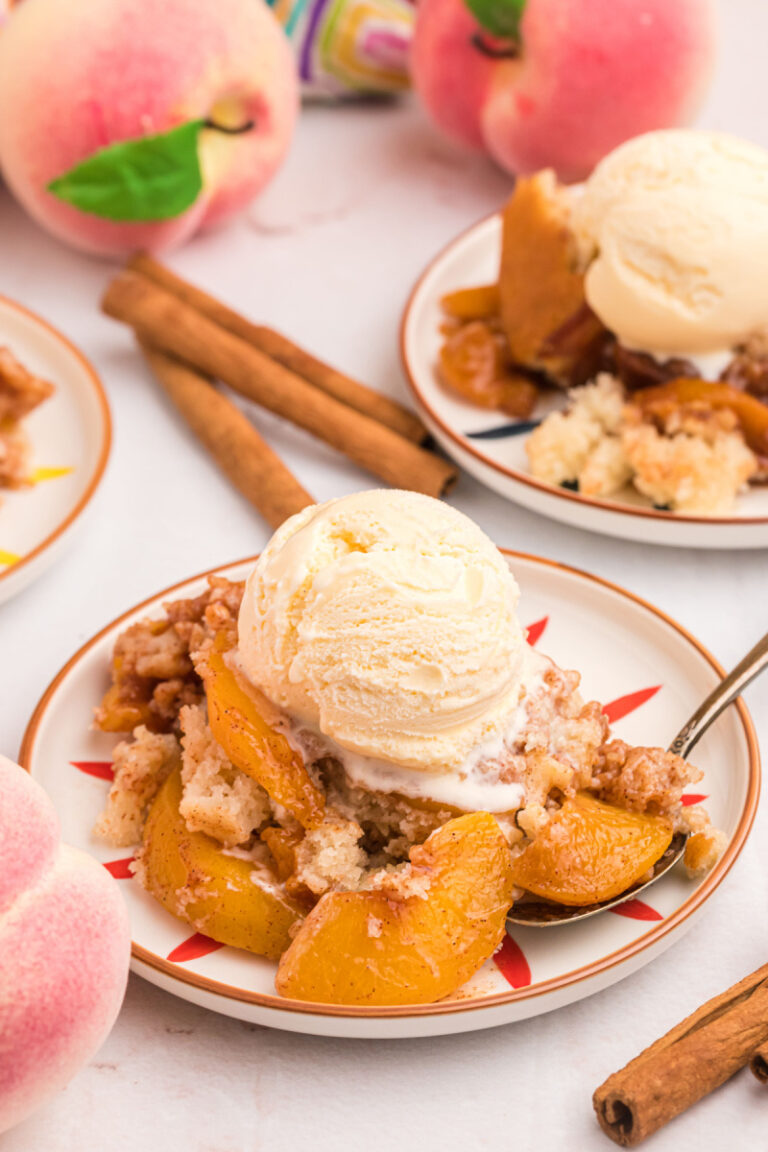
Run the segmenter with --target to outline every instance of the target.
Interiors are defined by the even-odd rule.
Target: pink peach
[[[439,128],[468,147],[484,148],[507,170],[521,174],[552,166],[563,180],[582,179],[602,157],[627,138],[654,129],[689,123],[700,105],[710,77],[714,54],[714,18],[711,0],[581,0],[529,0],[523,12],[518,55],[515,59],[490,59],[472,43],[478,32],[488,42],[462,0],[420,0],[412,52],[412,71],[416,89]]]
[[[113,1025],[125,992],[130,951],[130,933],[126,908],[116,883],[96,860],[59,842],[58,822],[51,803],[41,788],[20,768],[0,756],[0,1128],[0,1133],[25,1117],[48,1096],[63,1087],[96,1051]]]
[[[0,166],[8,184],[33,217],[61,239],[96,253],[118,254],[142,247],[158,250],[185,241],[196,229],[222,221],[248,203],[269,181],[284,158],[292,133],[298,101],[294,62],[288,41],[266,4],[256,0],[79,0],[72,4],[51,0],[32,0],[15,9],[0,38]],[[255,129],[241,136],[224,136],[207,130],[200,138],[204,189],[192,207],[176,218],[158,222],[117,222],[82,212],[46,190],[50,181],[112,143],[164,132],[196,118],[211,118],[230,127],[254,121]]]
[[[411,49],[411,72],[414,86],[436,123],[446,134],[471,148],[486,150],[480,115],[498,66],[497,62],[472,47],[472,36],[480,30],[476,20],[463,0],[419,0],[415,29]]]

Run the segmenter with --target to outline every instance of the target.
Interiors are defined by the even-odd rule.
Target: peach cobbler
[[[0,347],[0,488],[17,489],[29,483],[29,443],[23,427],[23,420],[54,392],[53,385],[29,372],[16,358],[8,348]]]
[[[280,527],[244,584],[213,576],[202,596],[166,603],[162,616],[134,623],[119,636],[113,655],[112,682],[96,714],[99,729],[126,734],[114,751],[114,782],[95,832],[114,845],[137,845],[135,876],[169,911],[209,937],[280,961],[275,984],[282,995],[302,1000],[363,1005],[429,1003],[455,992],[500,945],[510,904],[532,898],[576,906],[592,904],[629,891],[663,855],[676,831],[689,832],[687,861],[702,871],[715,861],[722,843],[701,809],[681,806],[681,792],[701,775],[692,765],[661,749],[632,747],[612,737],[600,704],[580,698],[578,673],[562,670],[528,644],[517,617],[518,587],[504,558],[475,524],[445,504],[408,492],[373,490],[308,508]]]
[[[443,342],[437,367],[443,386],[476,404],[528,421],[541,400],[564,388],[568,395],[565,409],[546,413],[525,442],[531,474],[538,479],[597,498],[632,492],[657,508],[682,514],[727,513],[741,490],[768,480],[768,285],[762,286],[768,243],[768,152],[725,135],[669,130],[632,139],[602,161],[583,187],[559,185],[551,171],[520,180],[503,212],[500,270],[497,284],[459,290],[443,298]]]

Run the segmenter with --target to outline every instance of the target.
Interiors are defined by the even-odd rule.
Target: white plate
[[[655,884],[645,903],[630,902],[620,915],[609,912],[579,924],[543,930],[513,928],[500,953],[452,1000],[416,1008],[348,1009],[283,1000],[274,993],[275,963],[232,948],[216,946],[215,951],[156,903],[127,872],[128,852],[108,848],[94,839],[90,831],[106,797],[109,759],[116,738],[90,729],[93,709],[108,684],[109,656],[118,633],[137,618],[158,614],[163,600],[197,595],[206,586],[203,576],[166,590],[121,617],[86,644],[59,673],[39,703],[23,740],[21,762],[51,795],[60,816],[65,840],[95,855],[119,877],[129,905],[134,937],[133,967],[139,974],[182,998],[238,1018],[283,1029],[331,1036],[384,1038],[437,1035],[485,1028],[542,1013],[589,995],[630,974],[665,949],[691,925],[742,849],[753,819],[759,792],[759,760],[751,721],[742,703],[728,710],[704,738],[694,757],[707,774],[695,792],[705,794],[712,819],[730,836],[726,853],[708,878],[697,886],[675,872]],[[522,588],[521,617],[538,646],[566,667],[581,667],[584,695],[610,702],[626,715],[616,721],[616,734],[631,741],[666,745],[723,673],[711,656],[673,621],[620,588],[552,562],[510,553],[510,561]],[[253,560],[217,570],[230,578],[244,578]]]
[[[0,297],[0,346],[7,346],[27,369],[51,381],[56,392],[23,422],[32,446],[31,468],[41,476],[32,487],[14,491],[0,490],[0,604],[41,574],[56,558],[71,539],[80,515],[92,498],[106,467],[111,441],[111,421],[105,393],[95,370],[76,347],[44,320],[11,300]]]
[[[476,438],[477,432],[490,433],[512,423],[504,414],[484,410],[451,394],[439,384],[435,370],[442,338],[439,329],[442,317],[439,301],[444,294],[462,287],[491,283],[498,278],[501,224],[499,215],[481,221],[445,248],[426,269],[408,300],[401,324],[401,354],[406,376],[425,423],[446,452],[469,473],[506,498],[556,520],[604,534],[632,540],[671,546],[721,549],[736,548],[759,548],[768,546],[768,486],[754,487],[738,497],[733,511],[728,516],[686,516],[661,512],[650,507],[639,494],[628,493],[626,502],[588,497],[543,483],[529,474],[523,434],[493,439]]]

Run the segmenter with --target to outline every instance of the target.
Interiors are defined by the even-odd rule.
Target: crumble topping
[[[600,750],[593,773],[592,784],[600,799],[619,808],[655,815],[670,815],[678,812],[684,787],[702,779],[702,772],[677,755],[663,750],[632,747],[620,740],[614,740]]]
[[[360,886],[368,866],[368,858],[360,843],[363,835],[361,827],[355,821],[329,816],[318,829],[307,832],[298,847],[296,857],[296,876],[316,897],[331,889],[344,890],[355,890]]]
[[[16,358],[8,348],[0,347],[0,488],[19,488],[28,484],[29,441],[21,423],[32,411],[53,394],[55,386],[31,373]]]
[[[248,842],[255,831],[265,825],[272,815],[272,806],[266,791],[254,780],[233,766],[212,736],[203,705],[187,705],[180,710],[183,795],[179,810],[190,831],[204,832],[227,847],[234,847]]]
[[[128,732],[139,723],[156,732],[179,731],[181,708],[201,703],[204,695],[201,681],[194,669],[193,654],[210,645],[217,631],[235,631],[244,584],[210,576],[208,590],[194,599],[176,601],[164,606],[164,618],[143,620],[127,628],[118,638],[113,655],[112,685],[96,711],[95,725],[105,731]]]
[[[683,861],[688,875],[693,879],[699,879],[706,875],[716,863],[724,851],[727,843],[727,838],[723,832],[712,828],[705,828],[692,834],[686,844]]]
[[[0,488],[17,489],[27,485],[27,481],[30,447],[26,434],[21,425],[9,419],[0,420]]]
[[[727,512],[738,493],[758,473],[759,461],[746,444],[733,412],[727,409],[714,410],[703,404],[661,404],[644,411],[625,395],[619,380],[603,372],[595,382],[571,391],[569,409],[551,414],[529,436],[526,447],[533,476],[556,486],[576,486],[585,496],[610,497],[630,483],[657,506],[673,511],[705,514]]]
[[[175,736],[150,732],[144,725],[138,725],[133,732],[133,740],[119,742],[113,752],[114,779],[109,792],[106,807],[93,828],[96,836],[116,846],[125,847],[140,843],[147,807],[164,781],[180,760],[181,749]]]
[[[9,421],[18,422],[28,415],[41,403],[52,395],[55,390],[52,384],[28,371],[7,347],[0,347],[0,422]]]

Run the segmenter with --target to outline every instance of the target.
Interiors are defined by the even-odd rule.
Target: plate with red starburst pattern
[[[112,849],[95,839],[91,830],[107,796],[115,737],[92,729],[93,710],[108,685],[111,652],[119,632],[138,619],[160,615],[164,601],[199,595],[209,574],[244,579],[254,558],[185,580],[128,611],[85,644],[63,668],[42,697],[24,736],[20,762],[50,793],[60,817],[64,839],[98,858],[121,885],[129,907],[133,931],[133,968],[138,974],[184,999],[237,1018],[290,1031],[344,1037],[390,1038],[449,1034],[490,1027],[544,1013],[590,995],[631,974],[673,944],[706,910],[707,900],[727,874],[745,844],[759,796],[760,765],[752,722],[741,700],[725,712],[698,745],[694,759],[705,775],[685,802],[705,800],[711,819],[729,838],[723,857],[705,879],[695,882],[674,868],[645,895],[590,919],[545,930],[511,926],[497,954],[458,993],[435,1004],[386,1008],[344,1007],[287,1000],[274,992],[275,963],[252,954],[215,943],[167,913],[132,877],[130,852]],[[520,616],[529,640],[563,667],[579,669],[583,697],[602,701],[616,735],[629,742],[665,746],[722,676],[722,669],[698,641],[662,612],[617,586],[553,562],[512,552],[505,553],[521,588]]]

